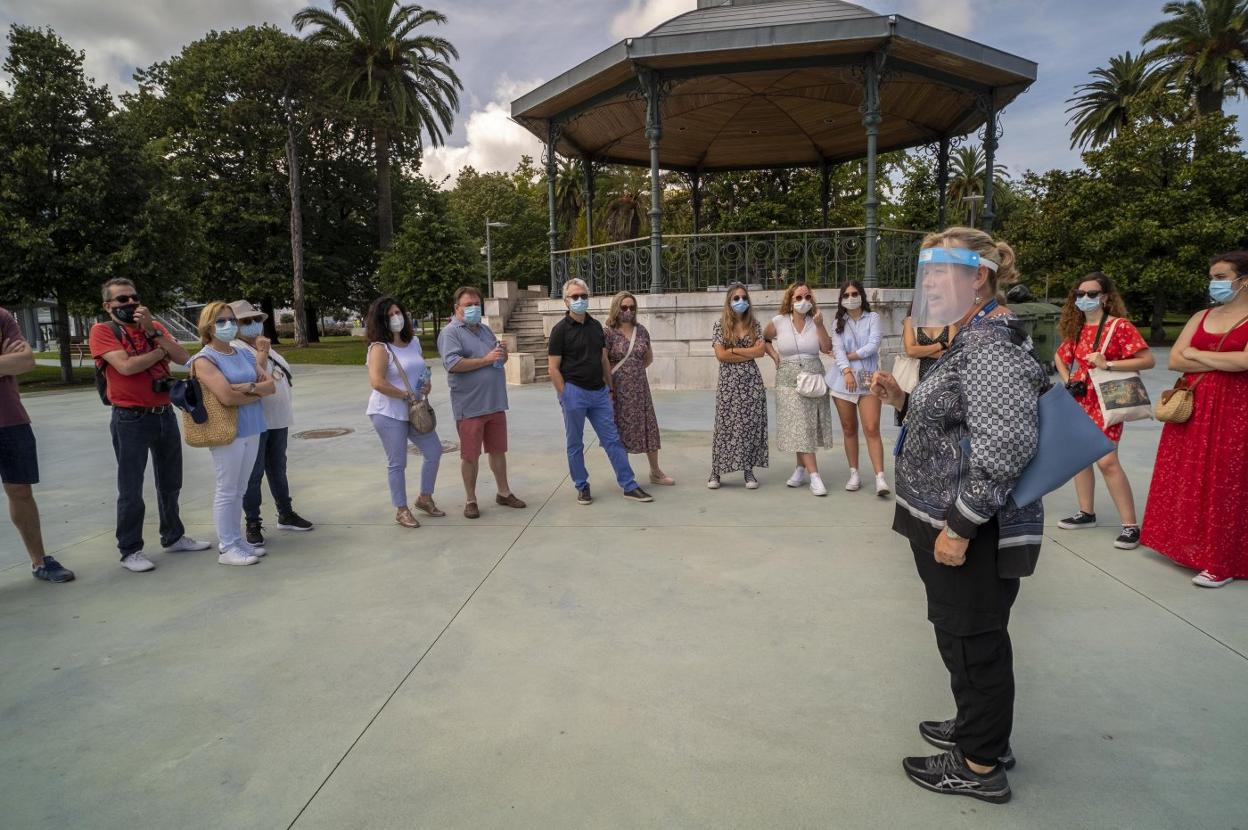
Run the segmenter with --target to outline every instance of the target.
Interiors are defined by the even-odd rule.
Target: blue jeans
[[[118,466],[117,531],[118,548],[122,558],[143,548],[143,527],[145,512],[143,490],[148,454],[152,457],[158,505],[160,541],[165,548],[179,540],[186,533],[179,515],[179,496],[182,483],[182,440],[176,417],[171,407],[161,414],[141,413],[113,407],[110,430]]]
[[[289,429],[283,428],[266,431],[260,434],[256,459],[251,471],[246,492],[243,499],[244,514],[248,522],[260,521],[261,516],[261,480],[267,476],[270,491],[275,503],[279,519],[293,512],[287,475],[287,452]]]
[[[593,391],[586,390],[571,383],[566,383],[560,401],[564,418],[569,468],[574,485],[579,492],[588,485],[588,473],[584,459],[584,425],[587,418],[593,428],[614,469],[619,486],[626,492],[638,487],[625,449],[618,435],[612,404],[606,387]]]
[[[401,420],[378,414],[368,416],[379,436],[388,461],[388,480],[393,506],[399,508],[407,506],[406,471],[408,457],[407,446],[409,441],[421,450],[423,461],[421,475],[421,496],[432,496],[442,453],[441,441],[435,430],[424,434],[418,433],[406,419]]]

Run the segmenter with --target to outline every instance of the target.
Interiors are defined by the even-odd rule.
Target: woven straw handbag
[[[1188,422],[1194,411],[1194,389],[1207,373],[1201,373],[1189,381],[1183,376],[1175,383],[1174,387],[1163,392],[1156,406],[1155,416],[1158,421],[1181,424]],[[1248,321],[1248,316],[1241,319],[1225,333],[1213,351],[1220,352],[1227,339],[1239,326]]]
[[[238,413],[237,407],[224,404],[203,385],[199,384],[203,403],[208,416],[204,423],[198,425],[187,412],[182,412],[183,434],[186,442],[189,446],[197,448],[207,448],[225,446],[231,444],[237,436]],[[190,367],[191,382],[199,383],[196,377],[195,361],[192,359]]]

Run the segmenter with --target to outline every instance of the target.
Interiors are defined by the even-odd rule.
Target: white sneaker
[[[785,486],[796,488],[806,484],[809,480],[805,467],[797,467],[794,472],[787,481]]]
[[[259,561],[258,557],[246,553],[241,549],[237,547],[231,547],[221,553],[218,558],[219,563],[225,565],[237,565],[241,566],[252,565]]]
[[[194,539],[188,536],[183,536],[174,543],[164,549],[167,552],[185,552],[200,551],[208,549],[211,545],[207,542],[202,542]]]
[[[877,473],[875,485],[876,487],[876,495],[880,497],[887,497],[891,492],[886,481],[883,473]]]
[[[721,486],[720,476],[713,475],[708,478],[707,484],[707,488],[713,490],[719,489]]]
[[[1228,577],[1220,579],[1206,569],[1191,580],[1197,586],[1208,588],[1220,588],[1233,581],[1234,577]]]
[[[749,490],[755,490],[759,488],[759,482],[750,470],[744,473],[744,478],[745,488]]]
[[[817,473],[810,474],[810,492],[816,496],[826,496],[827,490],[819,474]]]
[[[156,567],[150,560],[146,558],[142,551],[138,551],[128,555],[121,560],[121,566],[134,573],[152,571]]]
[[[861,482],[860,475],[857,469],[850,468],[850,476],[845,486],[845,490],[852,492],[859,490],[861,486]]]
[[[267,549],[262,546],[253,545],[241,539],[236,546],[246,554],[258,557],[264,557],[267,553]]]

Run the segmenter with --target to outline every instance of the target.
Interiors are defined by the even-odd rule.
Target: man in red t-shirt
[[[97,366],[103,370],[107,383],[107,396],[112,408],[110,432],[118,464],[117,537],[122,566],[133,572],[151,571],[155,566],[144,554],[142,533],[145,511],[143,488],[148,455],[152,458],[157,492],[161,543],[167,551],[206,550],[210,545],[187,537],[179,515],[179,497],[182,480],[182,440],[168,392],[172,381],[168,363],[187,364],[191,357],[143,305],[132,281],[120,278],[110,280],[102,286],[103,306],[110,322],[94,324],[90,333],[90,347]]]
[[[66,582],[74,579],[74,574],[50,556],[45,554],[37,505],[33,497],[32,485],[38,483],[39,475],[36,442],[29,418],[21,403],[17,383],[17,376],[35,368],[36,364],[33,352],[25,340],[15,319],[7,310],[0,308],[0,480],[9,502],[10,514],[30,558],[34,577],[48,582]]]

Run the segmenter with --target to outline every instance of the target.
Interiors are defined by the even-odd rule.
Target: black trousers
[[[144,548],[143,531],[145,512],[143,492],[148,456],[152,459],[155,480],[161,545],[167,547],[179,540],[185,533],[179,510],[179,496],[182,483],[182,441],[177,419],[171,407],[161,414],[141,413],[113,407],[110,429],[118,466],[117,538],[121,558]]]
[[[928,617],[934,626],[938,648],[951,678],[951,687],[957,707],[955,741],[968,760],[991,767],[1008,749],[1012,725],[1015,692],[1012,649],[1008,629],[1009,613],[1019,591],[1019,579],[1002,579],[997,573],[998,524],[995,518],[983,526],[969,545],[964,565],[954,568],[936,562],[931,548],[911,542],[917,568],[925,586],[928,602]]]

